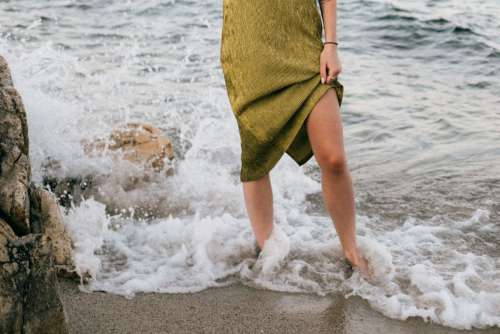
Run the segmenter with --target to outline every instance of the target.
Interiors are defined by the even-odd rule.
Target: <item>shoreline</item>
[[[302,293],[287,293],[250,288],[240,284],[222,288],[210,288],[197,293],[185,294],[139,293],[132,299],[103,292],[85,293],[78,290],[78,282],[59,277],[59,290],[68,322],[69,329],[71,334],[90,333],[104,334],[109,333],[218,333],[223,332],[244,333],[366,333],[387,332],[393,334],[403,333],[452,334],[464,333],[473,334],[488,334],[499,333],[500,329],[496,327],[484,329],[460,330],[424,321],[420,318],[410,318],[405,321],[391,319],[372,309],[367,302],[359,297],[351,297],[347,299],[340,295],[320,296]]]

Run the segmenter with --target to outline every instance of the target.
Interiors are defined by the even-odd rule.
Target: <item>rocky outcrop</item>
[[[31,183],[31,170],[29,158],[28,130],[25,110],[20,96],[13,85],[12,78],[5,59],[0,56],[0,333],[54,333],[69,333],[62,304],[57,291],[57,268],[72,273],[71,241],[65,231],[57,201],[51,193]]]
[[[0,270],[0,333],[67,333],[67,326],[63,307],[57,291],[57,278],[53,263],[50,243],[47,235],[31,233],[22,237],[17,237],[4,221],[0,221],[0,237],[4,242],[2,246],[3,260]]]
[[[76,278],[76,274],[75,267],[72,256],[72,241],[64,225],[62,213],[57,201],[56,196],[52,193],[40,187],[37,187],[32,184],[30,186],[30,212],[32,232],[42,234],[47,237],[50,242],[51,253],[54,261],[54,266],[58,274]]]
[[[21,331],[22,325],[22,295],[18,291],[15,278],[20,271],[19,264],[14,261],[12,261],[10,247],[17,239],[17,237],[10,226],[4,220],[0,218],[0,333],[17,333]]]
[[[30,178],[30,165],[28,155],[29,147],[26,115],[22,101],[20,96],[13,86],[11,75],[7,65],[3,58],[0,58],[0,217],[7,221],[16,233],[20,235],[26,234],[30,232],[29,216],[29,202],[28,185]]]

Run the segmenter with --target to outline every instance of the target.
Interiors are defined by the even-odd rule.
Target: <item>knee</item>
[[[341,154],[332,154],[324,157],[318,160],[318,164],[319,164],[322,171],[338,175],[344,174],[347,170],[347,161],[345,155]]]

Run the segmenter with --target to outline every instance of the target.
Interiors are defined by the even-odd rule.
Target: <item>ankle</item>
[[[272,224],[270,230],[263,232],[265,231],[260,231],[256,233],[256,244],[260,251],[262,251],[264,247],[266,242],[270,239],[274,228],[274,224]]]
[[[356,249],[352,249],[354,250],[350,250],[344,251],[344,255],[351,264],[355,266],[359,265],[359,264],[361,261],[361,256],[360,252]]]

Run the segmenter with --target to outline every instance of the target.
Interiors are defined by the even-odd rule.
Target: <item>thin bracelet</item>
[[[330,41],[327,41],[323,42],[323,45],[328,44],[333,44],[338,45],[338,42]]]

